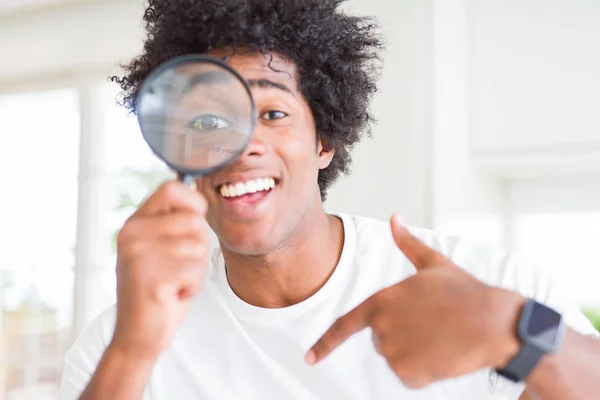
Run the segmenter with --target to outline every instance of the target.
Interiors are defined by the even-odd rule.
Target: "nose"
[[[263,135],[259,126],[256,126],[254,130],[252,138],[243,153],[241,157],[257,157],[265,155],[270,150],[270,146]]]

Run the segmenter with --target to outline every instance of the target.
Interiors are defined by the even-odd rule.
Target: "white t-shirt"
[[[345,241],[340,262],[328,282],[314,295],[301,303],[282,309],[264,309],[249,305],[236,296],[227,282],[222,255],[218,250],[213,255],[204,290],[194,301],[172,344],[158,359],[145,391],[144,400],[176,400],[199,399],[224,400],[257,399],[327,399],[396,399],[413,400],[518,399],[523,389],[486,369],[458,379],[440,382],[420,391],[410,390],[404,386],[374,349],[370,330],[366,329],[350,338],[317,366],[308,366],[304,360],[305,353],[336,319],[349,311],[373,294],[414,274],[416,270],[395,245],[388,222],[377,221],[369,218],[340,215],[344,223]],[[511,289],[543,302],[564,313],[567,324],[584,334],[596,334],[595,330],[579,310],[562,297],[553,283],[539,271],[518,264],[510,253],[455,238],[441,236],[427,230],[410,228],[414,234],[431,247],[445,254],[478,278],[492,285]],[[76,341],[67,355],[60,399],[75,400],[85,388],[112,336],[117,309],[111,307],[99,316]]]

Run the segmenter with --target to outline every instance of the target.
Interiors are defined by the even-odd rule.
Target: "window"
[[[0,96],[0,131],[7,140],[0,148],[0,176],[3,183],[3,194],[0,198],[0,332],[0,398],[37,399],[58,397],[64,353],[71,345],[73,338],[97,313],[116,301],[115,289],[116,233],[141,201],[151,193],[159,184],[173,175],[151,152],[141,136],[136,119],[117,104],[117,87],[109,83],[89,84],[84,90],[69,88]],[[79,160],[80,152],[85,146],[89,159]],[[82,249],[77,260],[77,241],[87,243]],[[80,183],[89,188],[81,192]]]
[[[144,140],[139,128],[137,118],[129,113],[126,109],[118,104],[118,87],[113,84],[108,84],[98,93],[101,97],[101,102],[106,108],[107,164],[107,172],[109,176],[109,188],[112,201],[109,215],[110,231],[112,238],[113,247],[109,249],[111,256],[111,263],[104,276],[103,290],[116,301],[115,293],[116,279],[114,268],[116,261],[116,236],[128,217],[136,210],[137,206],[166,180],[173,178],[173,174],[152,152]]]
[[[73,339],[97,314],[116,301],[116,234],[142,201],[166,180],[175,176],[151,151],[143,139],[136,119],[117,103],[118,86],[107,82],[91,82],[80,87],[4,95],[0,96],[0,132],[4,141],[0,147],[0,178],[3,188],[0,198],[0,398],[25,400],[57,398],[63,367],[63,358]]]
[[[598,248],[600,241],[600,178],[580,178],[576,179],[527,180],[512,182],[509,186],[509,211],[512,221],[511,235],[516,249],[526,257],[551,274],[580,306],[586,308],[600,308],[600,252]]]
[[[76,89],[62,89],[0,96],[0,130],[3,140],[0,150],[0,175],[3,189],[0,198],[0,329],[2,348],[0,359],[0,398],[39,399],[55,396],[58,392],[63,355],[71,340],[74,274],[74,256],[78,195],[79,132],[80,128],[79,98]]]

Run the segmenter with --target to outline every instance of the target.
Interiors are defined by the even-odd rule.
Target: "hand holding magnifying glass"
[[[210,242],[204,225],[207,205],[203,196],[176,181],[166,183],[150,196],[128,220],[118,234],[117,269],[117,322],[110,348],[123,360],[133,354],[133,360],[137,365],[144,357],[152,362],[169,345],[193,298],[202,288],[207,265]],[[186,56],[171,60],[151,74],[141,88],[137,100],[138,117],[143,136],[153,152],[178,174],[180,179],[189,187],[195,187],[195,180],[235,160],[244,150],[250,141],[257,116],[255,106],[247,84],[237,73],[221,61],[203,56]]]

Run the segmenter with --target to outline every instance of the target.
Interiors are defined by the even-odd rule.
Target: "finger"
[[[416,267],[417,271],[438,266],[446,260],[446,259],[441,253],[437,252],[426,245],[420,240],[410,233],[404,224],[401,217],[397,214],[391,218],[391,228],[393,237],[398,247],[409,260]]]
[[[122,229],[118,238],[118,243],[124,243],[130,240],[146,239],[154,239],[159,238],[163,239],[180,238],[188,238],[202,240],[206,240],[206,230],[204,218],[196,213],[188,212],[178,212],[174,213],[149,217],[145,216],[138,216],[129,220]]]
[[[187,300],[198,294],[204,286],[204,278],[206,274],[206,268],[199,268],[197,263],[188,263],[179,264],[178,266],[180,270],[177,275],[172,275],[166,279],[155,280],[151,286],[154,296],[159,299],[163,299],[174,292],[180,300]]]
[[[190,259],[184,260],[166,260],[161,266],[155,265],[156,268],[162,268],[163,270],[156,274],[156,284],[160,285],[168,283],[181,287],[185,287],[192,288],[203,282],[203,277],[206,273],[207,267],[206,263],[199,260]]]
[[[306,355],[306,360],[309,364],[313,365],[319,362],[330,354],[336,348],[354,334],[360,331],[368,326],[374,309],[374,303],[369,299],[361,304],[344,316],[339,318],[312,347]]]
[[[152,246],[152,254],[158,254],[162,255],[172,262],[170,263],[176,266],[180,263],[183,265],[189,265],[186,263],[190,261],[192,266],[194,262],[202,261],[208,253],[208,247],[207,243],[201,241],[189,239],[170,239],[168,240],[157,240],[150,242],[150,246]]]
[[[177,181],[171,181],[163,185],[143,203],[134,215],[144,215],[146,216],[170,213],[174,211],[183,211],[194,212],[204,216],[207,206],[206,201],[200,193],[187,186],[183,182]]]
[[[182,261],[189,260],[195,261],[203,259],[208,250],[209,246],[206,240],[199,240],[195,238],[159,238],[155,237],[147,238],[139,238],[136,237],[120,242],[117,249],[118,259],[128,265],[160,265],[162,270],[173,264],[177,264]]]
[[[206,269],[189,268],[181,278],[181,284],[180,289],[178,294],[179,298],[183,300],[194,296],[199,293],[202,289],[204,284],[204,277],[206,273]]]

